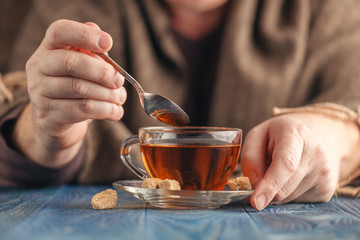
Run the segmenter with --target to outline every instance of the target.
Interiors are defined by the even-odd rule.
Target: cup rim
[[[147,127],[140,127],[139,132],[143,131],[160,132],[176,132],[187,133],[194,132],[198,133],[205,132],[242,132],[242,129],[238,128],[230,127],[225,127],[205,126],[151,126]]]

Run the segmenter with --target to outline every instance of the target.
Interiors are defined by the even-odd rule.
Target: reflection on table
[[[342,197],[334,198],[328,203],[304,204],[294,203],[271,206],[260,212],[256,211],[247,203],[243,201],[224,206],[214,210],[182,210],[158,209],[151,206],[122,192],[118,192],[118,201],[116,207],[110,210],[93,210],[90,202],[93,195],[112,186],[65,186],[37,189],[0,189],[0,239],[160,239],[318,239],[360,239],[360,199],[355,199]]]

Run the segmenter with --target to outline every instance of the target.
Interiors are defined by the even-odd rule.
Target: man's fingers
[[[125,101],[127,96],[126,91],[124,87],[113,89],[107,88],[93,82],[77,78],[69,77],[47,77],[42,80],[47,83],[40,86],[39,93],[44,96],[49,98],[56,99],[90,99],[109,102],[114,103],[118,105],[122,105]],[[51,88],[47,87],[51,83]]]
[[[94,25],[90,26],[88,24],[84,24],[73,21],[67,20],[58,20],[50,25],[46,33],[45,37],[43,41],[43,45],[48,49],[53,49],[69,47],[78,47],[87,49],[91,51],[100,52],[105,52],[109,50],[112,46],[112,39],[110,35],[106,32],[102,31],[98,28],[94,27]]]
[[[109,64],[104,61],[87,55],[77,51],[62,49],[52,50],[51,53],[45,56],[44,59],[48,59],[48,61],[42,61],[41,72],[43,75],[50,76],[71,76],[91,81],[99,84],[109,88],[117,88],[123,85],[124,81],[124,77],[120,74]]]
[[[262,179],[257,186],[254,193],[251,198],[251,203],[254,208],[261,210],[269,204],[277,193],[279,192],[298,168],[302,154],[304,146],[304,142],[302,137],[297,133],[295,128],[293,132],[288,130],[280,133],[273,133],[275,134],[273,146],[274,146],[273,150],[272,159],[270,166]],[[285,197],[288,193],[282,193]]]
[[[293,182],[297,182],[296,180],[292,180],[292,182],[289,182],[285,184],[285,185],[278,193],[273,200],[275,204],[280,204],[289,202],[293,201],[298,198],[311,189],[314,184],[314,179],[309,176],[304,177],[302,173],[297,172],[293,175],[299,175],[291,177],[297,179],[303,179],[295,186],[291,183]],[[283,196],[279,195],[279,194],[279,192],[288,194]]]
[[[122,107],[113,103],[106,102],[89,99],[59,99],[55,100],[51,100],[46,106],[48,107],[45,109],[38,109],[41,110],[47,110],[48,113],[46,117],[46,121],[51,122],[61,122],[65,124],[71,124],[83,121],[90,119],[106,119],[116,121],[120,120],[123,115],[124,111]],[[56,111],[52,110],[56,109]]]

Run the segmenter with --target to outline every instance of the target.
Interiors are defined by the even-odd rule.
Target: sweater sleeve
[[[13,187],[38,187],[72,183],[76,182],[80,171],[83,164],[83,160],[85,156],[85,145],[84,143],[76,157],[69,163],[57,169],[46,168],[35,163],[28,159],[14,148],[13,148],[8,140],[16,120],[26,105],[25,103],[14,108],[0,119],[0,186]]]

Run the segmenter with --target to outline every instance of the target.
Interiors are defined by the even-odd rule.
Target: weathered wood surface
[[[260,212],[253,210],[247,203],[243,202],[225,206],[215,210],[169,210],[155,209],[136,199],[123,193],[118,193],[118,202],[115,209],[107,210],[93,210],[90,203],[92,195],[107,188],[107,186],[62,186],[60,187],[24,190],[8,189],[0,189],[0,239],[38,239],[150,239],[270,239],[360,239],[360,199],[342,198],[333,198],[329,203],[299,204],[294,203],[269,207]]]

